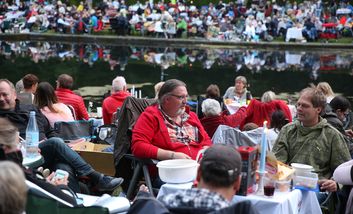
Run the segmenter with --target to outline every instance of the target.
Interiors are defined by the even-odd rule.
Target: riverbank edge
[[[192,39],[194,38],[183,39],[169,38],[171,39],[146,37],[126,36],[84,35],[60,34],[25,33],[21,34],[8,34],[0,34],[0,40],[5,41],[48,41],[53,42],[76,43],[90,43],[106,45],[122,45],[145,46],[165,47],[188,48],[229,48],[252,49],[272,49],[290,50],[294,49],[299,50],[346,50],[353,51],[353,43],[349,44],[335,43],[307,43],[285,42],[247,42],[225,41],[218,41],[202,39]]]

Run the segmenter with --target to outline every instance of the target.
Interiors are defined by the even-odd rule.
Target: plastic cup
[[[284,180],[282,181],[276,181],[276,190],[280,192],[288,192],[290,189],[290,185],[291,181],[289,180]]]

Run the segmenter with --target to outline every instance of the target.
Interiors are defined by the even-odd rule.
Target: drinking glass
[[[108,130],[105,128],[101,128],[99,132],[99,137],[101,140],[105,140],[108,134]]]
[[[269,197],[273,197],[275,189],[275,181],[267,177],[264,177],[264,195]]]

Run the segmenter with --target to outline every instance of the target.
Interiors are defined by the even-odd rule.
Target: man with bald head
[[[58,78],[56,82],[57,83],[56,92],[55,92],[60,102],[64,103],[64,104],[72,106],[75,110],[76,120],[80,120],[85,119],[83,120],[88,120],[89,118],[84,102],[82,97],[76,94],[72,91],[74,81],[72,77],[70,75],[66,74],[61,74]]]

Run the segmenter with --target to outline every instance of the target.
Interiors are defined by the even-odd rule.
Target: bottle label
[[[26,132],[26,157],[27,157],[31,158],[36,156],[40,154],[38,152],[39,136],[39,132]]]

